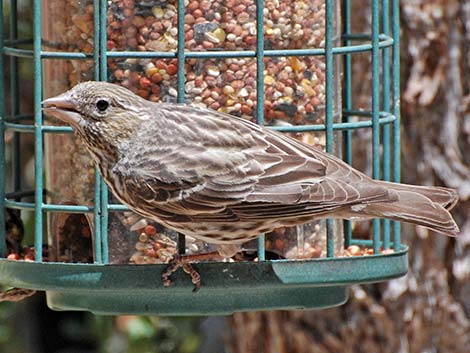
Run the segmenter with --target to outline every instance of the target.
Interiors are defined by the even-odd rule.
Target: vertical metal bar
[[[106,30],[107,12],[107,0],[101,0],[98,5],[99,9],[94,10],[94,13],[99,12],[99,32],[95,38],[95,42],[97,39],[99,44],[94,46],[98,48],[99,70],[99,75],[95,70],[95,76],[97,80],[103,81],[107,81],[107,34]],[[108,209],[108,189],[101,176],[100,175],[101,207],[101,236],[102,258],[102,263],[107,264],[109,260],[108,231],[109,210]]]
[[[19,113],[19,103],[18,99],[19,95],[18,62],[18,58],[14,56],[9,57],[10,65],[10,109],[12,118],[16,118]],[[13,152],[12,157],[13,183],[13,188],[15,192],[21,189],[21,163],[19,149],[20,151],[20,138],[21,134],[15,131],[13,134],[12,148]],[[10,0],[10,40],[13,44],[17,39],[18,26],[17,23],[17,0]]]
[[[101,191],[101,236],[102,258],[102,263],[106,265],[109,261],[109,257],[108,234],[108,222],[109,218],[108,203],[108,187],[100,176],[101,187],[100,185]]]
[[[257,0],[256,5],[256,27],[257,31],[256,34],[256,64],[257,69],[256,76],[257,98],[256,120],[259,125],[264,125],[264,0]],[[265,237],[263,233],[258,239],[258,261],[265,261]]]
[[[334,97],[333,88],[333,76],[334,72],[333,53],[333,0],[326,0],[325,37],[325,55],[326,77],[326,105],[325,116],[326,138],[326,152],[331,153],[333,152],[334,144],[333,118],[334,111],[333,110]],[[332,219],[327,219],[326,223],[327,239],[327,257],[334,257],[334,223]]]
[[[184,17],[185,15],[184,0],[178,0],[177,19],[178,32],[177,55],[177,93],[178,91],[177,100],[178,103],[185,103],[185,71],[184,67],[185,63],[185,48],[184,25]],[[178,250],[179,254],[184,254],[186,246],[185,237],[183,234],[178,234]]]
[[[383,111],[389,112],[390,110],[390,51],[388,47],[387,47],[382,50],[382,73],[383,77],[382,100]],[[383,180],[390,181],[391,174],[390,167],[390,153],[391,155],[390,146],[390,125],[386,123],[383,127]],[[382,32],[386,35],[390,35],[389,10],[389,0],[382,0]],[[390,240],[391,220],[383,219],[383,245],[384,249],[390,249]]]
[[[256,27],[257,31],[256,34],[256,64],[257,69],[256,76],[257,97],[256,120],[257,124],[262,125],[265,123],[264,118],[264,22],[263,18],[264,0],[257,0],[256,13]]]
[[[43,225],[43,154],[42,115],[41,107],[42,89],[42,71],[41,40],[42,36],[41,29],[41,0],[35,0],[33,4],[33,48],[34,70],[34,115],[35,129],[34,133],[35,141],[35,225],[35,239],[34,243],[36,251],[35,254],[35,261],[42,262]]]
[[[352,86],[352,58],[351,54],[344,54],[344,69],[343,92],[343,105],[346,110],[352,110],[352,96],[351,92]],[[342,17],[343,21],[343,33],[347,35],[351,34],[351,9],[349,0],[343,0],[343,9],[342,7],[343,15]],[[348,164],[352,165],[352,130],[347,129],[343,134],[344,142],[344,159]],[[350,246],[352,241],[352,229],[350,221],[344,220],[345,247]],[[352,43],[347,39],[343,41],[343,45],[347,47]],[[348,116],[344,119],[349,123],[352,117]]]
[[[94,224],[94,262],[100,264],[103,262],[102,253],[102,244],[101,209],[101,179],[100,174],[98,168],[95,168],[95,175],[94,206],[93,210]]]
[[[102,223],[101,216],[102,212],[101,197],[101,179],[99,171],[97,167],[95,167],[95,175],[94,206],[93,216],[94,220],[94,261],[99,264],[103,263],[102,238]],[[100,70],[100,39],[99,35],[101,31],[100,24],[100,0],[93,0],[93,20],[94,24],[93,41],[93,60],[94,76],[95,80],[99,80]]]
[[[372,3],[372,143],[373,179],[380,179],[380,128],[379,121],[380,97],[379,54],[379,11],[378,0],[373,0]],[[380,219],[374,219],[373,224],[373,243],[374,253],[378,253],[380,249]]]
[[[178,33],[177,56],[177,93],[178,91],[177,100],[178,103],[185,103],[185,88],[184,90],[185,82],[185,72],[184,68],[185,62],[185,48],[184,25],[184,15],[185,17],[184,0],[178,0],[178,15],[177,19]]]
[[[99,61],[98,66],[99,70],[99,74],[95,74],[97,79],[103,81],[107,81],[107,33],[106,29],[107,19],[107,0],[101,0],[97,3],[98,9],[94,10],[95,14],[97,11],[99,14],[98,22],[99,30],[95,39],[98,43],[97,48],[97,53]]]
[[[392,111],[396,119],[393,124],[393,182],[400,182],[401,176],[400,153],[401,149],[400,142],[400,6],[399,0],[392,0],[392,33],[393,37],[392,58],[393,94],[393,104]],[[401,226],[399,221],[393,221],[393,235],[394,251],[400,251],[401,233]]]
[[[4,98],[5,100],[4,83],[4,59],[3,50],[4,44],[3,19],[3,1],[0,5],[0,23],[3,23],[0,26],[0,69],[2,70],[2,74],[0,78],[0,257],[5,257],[6,253],[5,231],[6,227],[5,220],[5,172],[6,168],[5,161],[5,127],[4,123],[5,105]]]

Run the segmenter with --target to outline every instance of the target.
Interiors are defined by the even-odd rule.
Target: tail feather
[[[457,196],[456,192],[450,189],[438,187],[423,187],[391,183],[385,183],[387,187],[396,192],[398,196],[398,200],[394,202],[369,204],[368,206],[361,210],[361,213],[376,217],[380,217],[420,225],[442,234],[455,237],[460,231],[452,216],[449,212],[455,205],[457,201]]]
[[[433,202],[439,204],[448,210],[450,210],[457,204],[458,200],[458,194],[456,190],[444,187],[424,186],[409,185],[405,184],[401,184],[390,182],[381,181],[380,184],[384,186],[392,189],[398,191],[407,191],[411,192],[418,193],[426,197]]]

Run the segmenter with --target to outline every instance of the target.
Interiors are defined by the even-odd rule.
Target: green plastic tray
[[[0,282],[6,285],[29,289],[46,290],[49,307],[56,310],[86,310],[97,314],[114,315],[122,314],[167,315],[203,315],[228,314],[239,311],[286,309],[310,309],[336,306],[344,303],[348,299],[347,286],[354,283],[378,282],[402,276],[407,273],[408,267],[407,248],[403,247],[402,251],[393,254],[294,261],[280,260],[257,263],[251,262],[225,263],[201,263],[193,265],[202,275],[202,288],[196,293],[192,292],[193,286],[188,275],[179,270],[173,277],[173,285],[168,288],[162,285],[161,274],[167,265],[109,265],[54,263],[39,263],[18,261],[0,260]]]

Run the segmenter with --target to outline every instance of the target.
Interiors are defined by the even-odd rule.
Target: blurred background
[[[470,56],[470,2],[465,0],[403,0],[401,5],[402,131],[402,181],[415,184],[440,185],[457,188],[461,201],[453,213],[462,231],[460,237],[453,239],[433,235],[421,228],[403,225],[402,237],[410,246],[410,273],[405,277],[378,285],[352,286],[350,301],[342,307],[315,311],[290,311],[241,313],[225,317],[172,318],[127,316],[117,317],[102,317],[80,312],[53,312],[46,307],[44,295],[40,293],[19,303],[0,302],[0,352],[52,353],[59,352],[206,352],[287,352],[470,352],[470,177]],[[370,55],[355,56],[353,66],[356,85],[352,91],[367,106],[370,100],[370,85],[365,83],[371,82]],[[21,113],[32,113],[32,66],[29,60],[19,60],[22,90]],[[370,131],[361,130],[356,133],[355,156],[355,167],[368,171]],[[353,32],[363,32],[370,27],[370,1],[354,0],[353,4]],[[19,0],[19,32],[21,38],[32,38],[32,3],[28,0]],[[24,145],[22,162],[25,168],[23,184],[32,186],[33,179],[32,140]],[[5,4],[5,30],[8,37],[8,4]],[[7,145],[12,143],[11,136],[6,135]],[[26,228],[31,227],[25,214]],[[369,232],[366,224],[362,231]]]

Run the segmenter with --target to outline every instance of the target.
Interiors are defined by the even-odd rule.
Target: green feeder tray
[[[167,265],[113,265],[46,263],[0,260],[0,282],[11,286],[30,289],[46,290],[48,306],[55,310],[87,310],[96,314],[113,315],[124,314],[163,315],[218,315],[229,314],[237,311],[287,309],[310,309],[331,307],[343,304],[348,298],[347,286],[356,283],[378,282],[406,275],[408,268],[407,247],[403,246],[400,251],[390,254],[353,257],[327,258],[303,261],[281,260],[276,261],[227,263],[202,263],[193,265],[202,274],[202,287],[197,293],[192,292],[193,286],[188,276],[182,270],[174,274],[171,288],[163,287],[161,276]]]

